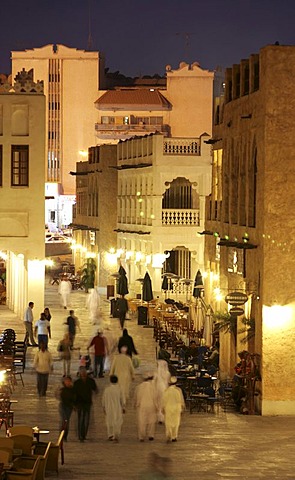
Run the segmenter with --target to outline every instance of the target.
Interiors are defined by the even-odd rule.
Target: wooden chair
[[[11,462],[13,457],[13,454],[14,442],[11,438],[5,437],[0,437],[0,451],[4,451],[8,453],[9,458],[9,462]],[[1,460],[0,460],[1,463],[3,461]],[[8,463],[7,461],[6,463]]]
[[[31,437],[33,436],[33,431],[31,426],[23,425],[17,425],[10,428],[10,434],[11,436],[16,435],[27,435]]]
[[[45,472],[53,471],[58,474],[59,460],[59,452],[61,455],[61,465],[65,464],[64,463],[64,455],[63,444],[64,430],[61,430],[60,434],[56,443],[51,443],[47,462]],[[35,445],[34,450],[34,455],[44,455],[47,447],[48,443],[44,442],[40,442]]]
[[[0,449],[0,463],[3,463],[5,465],[9,464],[11,462],[10,453],[9,451],[3,450]]]
[[[27,480],[36,480],[37,478],[37,474],[39,467],[40,459],[39,455],[34,461],[34,463],[33,467],[29,469],[15,470],[8,470],[6,473],[6,480],[22,480],[20,479]]]
[[[13,470],[20,471],[28,470],[32,469],[37,458],[39,457],[40,461],[38,467],[36,476],[36,480],[44,480],[45,476],[45,472],[51,445],[51,442],[49,442],[45,451],[44,455],[39,455],[23,456],[16,459],[13,463]]]
[[[31,455],[32,453],[33,436],[25,435],[11,435],[10,439],[13,439],[14,443],[14,449],[18,449],[22,450],[22,455]]]
[[[3,424],[5,425],[6,433],[11,425],[13,424],[13,413],[10,409],[10,398],[7,396],[3,397],[0,401],[0,430]]]

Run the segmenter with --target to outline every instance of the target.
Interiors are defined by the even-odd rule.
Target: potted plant
[[[81,283],[87,294],[89,289],[94,288],[95,283],[96,265],[93,258],[88,258],[86,262],[83,266],[81,272]]]

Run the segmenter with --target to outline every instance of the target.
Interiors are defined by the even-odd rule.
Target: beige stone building
[[[281,46],[267,46],[255,55],[226,70],[226,84],[224,100],[217,103],[212,141],[213,149],[212,192],[207,201],[205,235],[206,239],[205,258],[208,276],[205,290],[207,302],[216,310],[226,310],[228,306],[223,297],[232,292],[246,293],[248,300],[243,307],[248,318],[255,322],[255,338],[252,344],[242,343],[243,334],[239,333],[243,316],[237,316],[237,336],[227,333],[221,335],[221,370],[223,375],[233,376],[233,368],[238,359],[237,352],[246,349],[261,355],[261,380],[258,384],[257,409],[264,415],[282,414],[295,415],[295,382],[292,372],[295,355],[294,349],[295,335],[294,325],[295,311],[295,297],[292,279],[295,266],[294,222],[292,212],[295,196],[295,96],[293,87],[295,70],[295,47]]]
[[[29,301],[34,301],[37,315],[44,309],[44,259],[45,255],[44,236],[44,198],[45,164],[45,99],[42,82],[34,82],[31,74],[23,70],[18,73],[12,87],[9,83],[0,85],[0,220],[1,224],[0,235],[0,258],[6,269],[6,302],[9,308],[21,316]]]
[[[110,280],[110,274],[113,270],[114,266],[112,262],[113,258],[111,252],[115,251],[117,242],[115,229],[117,220],[117,154],[115,145],[103,145],[99,146],[90,147],[88,151],[88,162],[78,162],[75,174],[76,180],[76,191],[77,201],[73,221],[73,234],[74,240],[73,247],[73,256],[76,270],[79,270],[86,262],[88,258],[94,258],[97,268],[96,285],[105,289]]]
[[[138,79],[129,86],[117,86],[106,91],[100,89],[98,98],[95,104],[99,117],[95,127],[96,131],[97,143],[113,143],[136,136],[159,132],[166,136],[183,138],[187,137],[196,138],[205,133],[211,134],[212,128],[212,101],[214,73],[201,68],[197,62],[190,65],[182,61],[177,69],[173,70],[169,64],[166,68],[166,79],[144,78]]]
[[[46,149],[47,153],[46,164],[46,179],[45,194],[47,198],[46,203],[46,223],[61,226],[71,224],[72,216],[72,206],[75,200],[75,184],[74,179],[68,172],[75,170],[76,162],[86,157],[88,147],[94,143],[94,126],[96,119],[96,112],[93,106],[96,99],[99,86],[99,76],[104,73],[103,60],[98,52],[85,51],[67,47],[63,45],[49,45],[29,50],[12,52],[12,77],[24,67],[27,71],[34,68],[34,79],[44,80],[44,92],[46,96]]]

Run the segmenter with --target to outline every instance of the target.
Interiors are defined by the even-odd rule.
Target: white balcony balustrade
[[[200,226],[200,214],[199,210],[193,209],[162,209],[162,225],[173,226]]]
[[[200,143],[199,139],[172,138],[166,138],[163,143],[163,155],[200,155]]]

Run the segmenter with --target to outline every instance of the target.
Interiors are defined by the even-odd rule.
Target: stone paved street
[[[101,406],[101,393],[109,381],[107,377],[97,380],[99,394],[95,397],[91,427],[87,440],[83,445],[78,441],[75,427],[76,419],[74,415],[71,421],[69,438],[65,446],[65,465],[60,467],[59,476],[50,476],[54,478],[78,480],[111,479],[127,480],[140,478],[140,472],[146,470],[148,454],[153,451],[172,459],[172,474],[176,480],[189,479],[211,480],[218,479],[261,479],[274,480],[295,479],[295,417],[275,417],[245,416],[231,412],[215,414],[184,412],[178,442],[173,444],[165,444],[164,425],[158,425],[154,442],[139,443],[137,439],[135,411],[130,401],[125,415],[120,443],[116,444],[107,441],[106,429]],[[49,347],[54,356],[54,372],[50,377],[47,397],[39,399],[36,393],[36,378],[31,366],[34,349],[28,348],[28,364],[24,378],[25,388],[19,381],[12,396],[19,401],[15,406],[15,424],[26,424],[48,428],[51,433],[41,440],[56,440],[59,431],[58,403],[55,397],[55,392],[61,381],[62,365],[58,358],[57,343],[63,337],[65,319],[69,312],[60,308],[57,287],[46,283],[46,304],[50,307],[52,315],[52,338]],[[141,327],[135,319],[127,321],[126,326],[133,337],[139,352],[141,361],[133,388],[141,379],[142,372],[155,369],[155,346],[152,329]],[[71,306],[80,320],[82,332],[77,334],[76,345],[82,354],[86,353],[87,342],[97,328],[91,324],[85,307],[87,296],[84,292],[74,291],[71,298]],[[13,326],[22,339],[24,331],[22,321],[1,305],[0,310],[0,330]],[[118,321],[109,317],[110,304],[102,298],[104,317],[110,324],[107,335],[117,338],[120,334]],[[79,350],[75,350],[71,374],[75,377],[78,367]],[[35,311],[34,316],[36,320],[40,312]],[[5,435],[2,427],[0,435]]]

